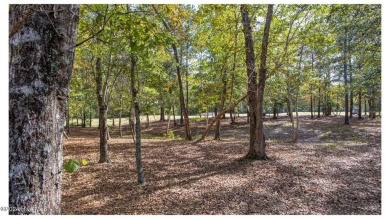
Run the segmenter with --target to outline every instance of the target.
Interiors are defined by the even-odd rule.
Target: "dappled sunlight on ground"
[[[239,125],[231,125],[228,118],[222,121],[221,141],[207,140],[198,143],[179,140],[166,140],[162,138],[167,122],[154,122],[145,133],[148,137],[159,136],[159,139],[142,139],[143,163],[147,185],[137,186],[133,141],[126,128],[124,138],[119,138],[114,131],[108,145],[112,164],[99,164],[98,132],[97,128],[72,128],[70,138],[64,141],[64,160],[71,158],[86,159],[90,162],[73,175],[63,173],[62,196],[62,214],[69,214],[381,214],[381,144],[380,120],[361,120],[353,119],[350,126],[345,126],[340,123],[341,117],[330,117],[311,120],[307,115],[301,119],[300,138],[299,143],[290,143],[290,129],[287,118],[266,121],[267,151],[272,160],[266,161],[241,160],[248,150],[249,138],[249,127],[244,117],[239,118]],[[205,127],[205,122],[192,125],[192,133],[201,133]],[[174,134],[183,137],[183,127],[175,127]],[[211,131],[208,139],[212,139],[215,134]]]

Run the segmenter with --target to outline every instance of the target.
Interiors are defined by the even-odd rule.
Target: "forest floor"
[[[286,116],[274,120],[266,118],[267,154],[272,159],[265,161],[242,160],[249,148],[249,127],[244,116],[237,119],[237,124],[231,126],[229,118],[222,120],[221,137],[219,141],[211,140],[214,134],[212,130],[207,140],[198,143],[183,141],[184,127],[174,127],[174,133],[182,139],[169,140],[162,138],[168,122],[153,122],[147,130],[143,123],[142,155],[144,172],[147,183],[143,186],[138,186],[134,156],[135,150],[128,127],[124,129],[125,136],[119,139],[117,127],[112,130],[109,142],[110,164],[99,164],[99,134],[97,128],[88,128],[72,127],[69,138],[64,141],[64,162],[71,158],[78,159],[87,159],[89,163],[70,176],[64,170],[62,188],[62,214],[275,214],[279,215],[310,214],[381,214],[381,119],[365,119],[359,120],[354,116],[349,126],[343,125],[343,117],[324,117],[311,119],[307,116],[300,117],[299,143],[290,143],[290,125]],[[205,121],[197,122],[192,121],[191,128],[194,139],[198,138],[205,128]]]

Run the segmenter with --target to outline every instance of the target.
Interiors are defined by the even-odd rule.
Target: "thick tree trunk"
[[[259,83],[259,86],[257,87],[254,51],[253,39],[252,38],[251,22],[249,18],[248,5],[241,5],[240,10],[241,9],[243,29],[245,40],[246,56],[246,60],[248,80],[248,96],[250,120],[250,146],[246,158],[255,159],[267,159],[265,148],[265,138],[263,128],[263,104],[266,75],[266,61],[269,31],[272,18],[273,6],[271,3],[268,7],[262,42],[262,46],[260,58]]]
[[[135,120],[136,120],[135,129],[135,156],[136,160],[137,172],[138,184],[141,185],[145,183],[145,178],[144,178],[141,155],[141,130],[140,113],[139,102],[138,104],[137,96],[138,92],[135,86],[135,69],[136,61],[134,57],[131,57],[131,82],[132,98],[132,102],[134,106]]]
[[[100,149],[100,156],[99,163],[109,163],[111,162],[109,158],[108,149],[107,139],[108,135],[108,126],[107,121],[108,106],[105,99],[106,98],[103,84],[103,80],[102,75],[103,75],[101,63],[101,58],[97,58],[96,65],[96,78],[95,76],[96,84],[96,92],[98,101],[99,111],[99,123],[100,141],[99,145]]]
[[[255,113],[257,101],[256,97],[257,85],[256,87],[257,81],[257,74],[255,66],[255,60],[252,35],[251,23],[248,10],[248,5],[241,5],[240,8],[242,17],[243,31],[245,40],[246,56],[247,75],[248,79],[247,87],[248,97],[248,118],[250,125],[250,146],[248,154],[249,156],[257,155],[254,147],[256,126],[256,122],[257,122]]]
[[[14,32],[9,39],[9,179],[9,214],[61,214],[61,191],[62,155],[62,139],[66,109],[68,104],[69,83],[73,67],[74,49],[76,39],[79,5],[39,5],[39,11],[30,8],[37,6],[25,5],[9,5],[9,26]]]

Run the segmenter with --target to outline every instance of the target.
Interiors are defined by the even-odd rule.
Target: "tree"
[[[268,40],[273,11],[273,4],[268,5],[268,6],[262,42],[260,60],[259,79],[258,86],[257,84],[255,64],[255,59],[254,55],[252,33],[250,21],[248,13],[248,5],[241,5],[240,9],[241,9],[243,29],[245,39],[247,72],[248,78],[248,100],[250,120],[250,144],[249,151],[245,158],[256,159],[268,159],[265,149],[265,138],[263,128],[263,108],[264,92],[267,68],[266,67],[266,62],[268,46]]]
[[[184,96],[182,78],[181,68],[180,63],[179,56],[176,43],[172,42],[171,45],[173,52],[175,62],[176,66],[176,70],[178,81],[180,104],[182,111],[184,114],[185,131],[186,135],[185,139],[189,141],[193,140],[192,139],[189,121],[188,108],[184,100]],[[166,30],[169,34],[174,34],[170,24],[162,16],[161,18],[162,22]],[[155,12],[158,16],[161,16],[158,11],[156,6],[152,5],[153,8]]]
[[[10,5],[9,19],[11,32],[9,42],[9,140],[9,207],[24,209],[20,211],[10,211],[10,214],[61,214],[61,183],[62,161],[62,137],[68,94],[68,89],[73,63],[77,29],[79,5]]]

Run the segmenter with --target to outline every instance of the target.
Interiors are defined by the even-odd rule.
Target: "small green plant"
[[[167,139],[175,139],[175,136],[173,131],[171,130],[169,130],[165,135],[164,133],[164,137]]]
[[[81,166],[79,161],[78,161],[74,159],[69,159],[67,163],[64,164],[64,169],[65,169],[67,173],[71,174],[77,171],[80,167]],[[88,165],[88,161],[86,159],[82,159],[81,162],[82,165],[84,166]]]
[[[71,174],[75,172],[79,169],[80,165],[78,161],[74,159],[69,159],[67,163],[64,164],[64,167],[67,173]]]

